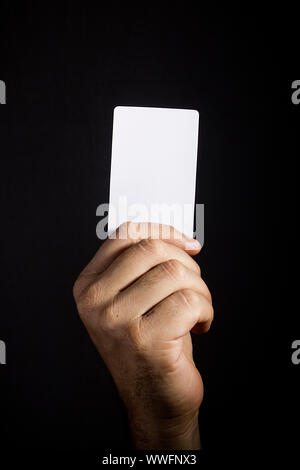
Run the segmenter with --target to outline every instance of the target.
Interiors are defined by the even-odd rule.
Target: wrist
[[[133,442],[136,449],[149,449],[161,450],[165,449],[182,450],[197,450],[201,449],[198,419],[198,410],[197,413],[187,417],[179,417],[158,419],[154,421],[150,419],[147,420],[143,417],[139,418],[133,414],[130,413],[129,420]]]

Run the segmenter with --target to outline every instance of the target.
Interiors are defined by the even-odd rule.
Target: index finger
[[[170,243],[185,251],[192,256],[196,254],[200,251],[201,247],[200,243],[195,239],[190,238],[176,230],[174,227],[162,224],[148,223],[142,223],[126,222],[119,227],[102,245],[88,264],[81,273],[80,276],[87,278],[86,281],[91,282],[113,262],[124,250],[146,238],[158,238],[168,243]]]

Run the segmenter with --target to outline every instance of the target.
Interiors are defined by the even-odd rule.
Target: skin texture
[[[165,226],[127,223],[118,228],[115,239],[107,239],[75,282],[73,291],[79,314],[91,338],[110,371],[127,410],[134,444],[137,449],[201,449],[198,425],[198,413],[203,397],[203,385],[201,377],[193,361],[192,346],[190,331],[201,334],[209,330],[213,317],[213,310],[210,292],[201,277],[200,268],[192,258],[201,248],[199,243],[180,234],[170,227],[166,237],[164,232]]]

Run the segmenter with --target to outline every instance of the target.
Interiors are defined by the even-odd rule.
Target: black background
[[[194,337],[195,359],[205,382],[205,399],[200,411],[200,428],[204,448],[213,451],[219,448],[255,450],[292,430],[288,421],[280,428],[279,414],[287,415],[297,402],[295,366],[290,365],[290,344],[300,334],[293,327],[293,316],[288,318],[289,332],[275,337],[275,327],[284,328],[282,317],[276,317],[271,301],[278,305],[283,283],[277,260],[283,222],[275,219],[276,231],[266,231],[272,208],[279,217],[282,191],[271,193],[269,178],[279,169],[274,152],[278,136],[275,130],[279,114],[282,127],[288,117],[279,113],[279,101],[287,102],[285,112],[300,116],[290,103],[290,83],[298,77],[294,75],[281,82],[274,96],[274,78],[278,79],[274,47],[274,31],[269,22],[256,15],[203,15],[195,3],[173,2],[168,5],[141,3],[139,7],[122,2],[110,5],[67,2],[58,4],[1,2],[1,59],[0,78],[7,84],[7,105],[0,108],[1,196],[1,305],[0,338],[7,343],[7,366],[1,366],[1,418],[2,442],[14,451],[45,452],[67,451],[71,459],[80,451],[93,456],[107,448],[129,448],[130,442],[125,412],[109,375],[78,317],[72,296],[72,282],[100,245],[96,235],[96,206],[108,200],[113,107],[117,105],[153,106],[199,109],[201,125],[196,202],[205,204],[205,245],[197,260],[214,298],[215,320],[211,331],[203,337]],[[284,400],[278,391],[283,385],[291,388]],[[268,288],[271,272],[278,281]],[[290,198],[294,198],[292,174]],[[275,354],[282,346],[282,356]]]

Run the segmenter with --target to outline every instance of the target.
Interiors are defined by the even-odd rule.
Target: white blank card
[[[108,233],[111,234],[119,225],[128,220],[139,222],[154,222],[171,225],[188,236],[193,237],[194,212],[199,115],[196,110],[141,107],[127,107],[119,106],[114,108],[110,189],[110,206],[108,220]]]

